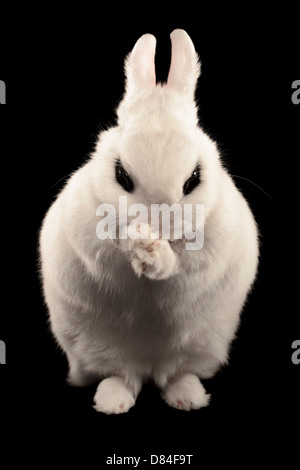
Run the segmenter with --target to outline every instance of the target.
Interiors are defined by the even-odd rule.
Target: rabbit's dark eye
[[[190,194],[200,183],[201,179],[200,178],[200,165],[198,164],[192,173],[192,174],[186,181],[183,187],[183,194],[186,195]]]
[[[115,164],[115,174],[116,180],[127,192],[132,193],[134,190],[134,184],[131,178],[127,172],[122,165],[119,159],[118,159]]]

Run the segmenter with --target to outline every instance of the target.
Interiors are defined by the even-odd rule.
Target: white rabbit
[[[238,326],[241,311],[256,274],[258,259],[258,240],[256,224],[247,203],[222,165],[216,145],[198,126],[197,109],[194,100],[195,87],[200,73],[200,64],[191,40],[185,31],[177,29],[171,33],[172,57],[167,84],[156,84],[154,62],[156,41],[154,36],[145,33],[137,42],[125,61],[126,87],[124,98],[117,110],[118,124],[100,135],[95,152],[87,163],[72,175],[45,217],[41,231],[40,246],[43,285],[53,333],[66,355],[69,363],[69,383],[80,386],[101,380],[94,398],[96,410],[109,414],[126,412],[133,406],[144,381],[151,378],[162,391],[162,396],[169,405],[184,410],[197,409],[207,405],[210,399],[199,379],[212,377],[228,359],[228,351]],[[150,225],[140,224],[137,230],[147,231],[146,239],[132,239],[100,240],[95,231],[100,218],[96,214],[98,205],[113,204],[118,215],[119,196],[127,196],[128,206],[139,203],[148,207],[154,203],[203,204],[205,213],[203,249],[188,251],[185,240],[151,239]]]

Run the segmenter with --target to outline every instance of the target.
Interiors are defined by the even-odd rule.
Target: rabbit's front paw
[[[197,377],[193,374],[186,374],[171,382],[167,387],[163,393],[163,397],[168,404],[173,407],[182,410],[188,411],[192,409],[197,409],[205,407],[209,404],[210,399],[210,395],[206,394],[206,392],[203,386]]]
[[[95,406],[96,411],[108,414],[118,414],[127,412],[135,403],[135,399],[129,390],[125,386],[123,382],[120,378],[116,377],[110,377],[103,380],[99,385],[96,393],[94,398]]]
[[[150,226],[139,224],[139,231],[145,232],[148,238],[142,238],[131,240],[131,264],[138,277],[144,275],[150,279],[161,280],[169,277],[177,272],[178,262],[177,256],[171,248],[168,240],[163,239],[151,238],[151,234],[149,231]]]

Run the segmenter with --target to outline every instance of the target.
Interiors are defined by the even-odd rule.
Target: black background
[[[0,79],[7,83],[7,106],[1,106],[1,137],[2,183],[1,187],[3,304],[0,322],[0,339],[7,343],[7,365],[0,367],[2,450],[12,463],[19,462],[43,465],[37,452],[41,451],[43,461],[69,464],[81,461],[95,468],[102,468],[109,455],[148,457],[152,454],[193,454],[193,464],[234,464],[272,462],[280,457],[294,461],[299,417],[299,367],[291,363],[291,343],[300,337],[296,324],[299,315],[297,278],[298,208],[298,175],[300,107],[291,103],[291,83],[300,77],[299,52],[297,46],[297,10],[287,7],[263,12],[255,7],[221,11],[213,4],[210,12],[203,11],[200,3],[194,11],[181,12],[188,6],[179,5],[163,15],[158,6],[140,4],[139,9],[120,10],[116,4],[110,12],[90,7],[72,7],[67,14],[50,9],[8,12],[1,33]],[[145,386],[130,413],[119,416],[107,416],[95,412],[92,407],[96,385],[85,389],[72,388],[65,385],[67,363],[48,331],[47,316],[37,275],[37,240],[41,220],[63,184],[65,177],[83,163],[92,150],[99,130],[114,123],[114,111],[124,91],[123,60],[141,34],[148,32],[157,36],[157,76],[160,81],[167,78],[171,52],[169,34],[176,26],[187,30],[202,61],[202,73],[197,92],[201,125],[219,144],[223,159],[253,209],[261,234],[261,257],[257,281],[242,316],[241,326],[232,348],[230,365],[203,384],[212,395],[211,405],[205,409],[188,413],[171,409],[161,400],[158,390],[152,385]]]

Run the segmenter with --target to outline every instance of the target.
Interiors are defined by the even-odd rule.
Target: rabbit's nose
[[[164,194],[162,193],[155,195],[151,199],[151,204],[157,204],[159,205],[166,204],[169,206],[171,206],[179,200],[177,193],[174,191],[166,191],[166,193]]]

